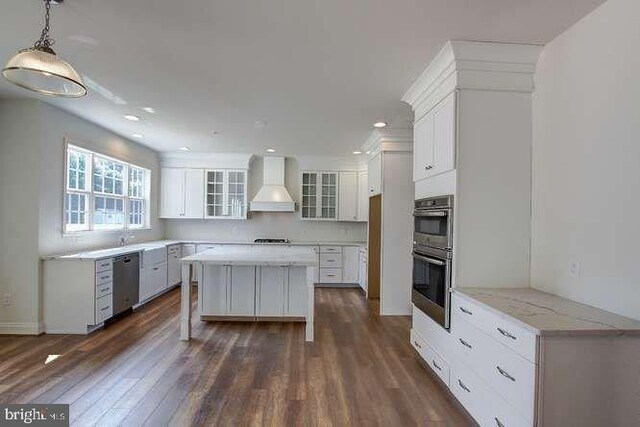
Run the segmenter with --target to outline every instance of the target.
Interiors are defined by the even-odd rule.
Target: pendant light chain
[[[55,43],[50,34],[50,28],[51,6],[51,0],[44,0],[46,12],[45,13],[45,26],[42,31],[40,38],[34,43],[34,48],[40,50],[50,50],[50,47]]]

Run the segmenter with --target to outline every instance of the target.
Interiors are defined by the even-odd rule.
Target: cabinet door
[[[204,218],[204,170],[200,169],[185,169],[185,176],[184,205],[185,205],[183,218]]]
[[[180,255],[176,253],[168,254],[168,261],[167,266],[168,274],[167,272],[168,278],[168,286],[173,286],[181,282],[181,272]]]
[[[382,155],[383,154],[379,153],[375,156],[369,160],[368,166],[368,170],[369,196],[374,196],[382,193]]]
[[[231,268],[229,305],[229,310],[228,314],[238,316],[255,316],[255,266],[235,266]]]
[[[259,268],[259,278],[257,294],[257,305],[256,316],[283,316],[285,308],[284,290],[285,280],[285,274],[287,271],[287,267],[272,267],[264,266]]]
[[[338,190],[339,197],[338,204],[339,208],[338,221],[356,221],[358,218],[358,176],[357,172],[340,172],[339,177],[339,192]]]
[[[321,187],[320,218],[325,219],[337,219],[338,182],[338,173],[327,172],[329,173],[320,173]]]
[[[455,92],[448,96],[434,109],[433,116],[433,143],[434,169],[429,171],[429,175],[434,175],[454,169],[455,138],[456,116],[455,112],[456,108],[455,103]]]
[[[206,207],[205,216],[208,218],[223,218],[225,211],[225,193],[224,170],[206,170]]]
[[[163,168],[161,171],[161,194],[160,217],[165,218],[182,218],[184,211],[184,170],[176,168]]]
[[[226,199],[225,203],[226,207],[224,214],[228,217],[235,219],[242,219],[246,218],[246,171],[242,170],[231,170],[226,172]]]
[[[435,168],[434,147],[434,116],[432,110],[417,121],[414,125],[414,156],[413,173],[414,181],[419,181],[429,176],[431,171]]]
[[[153,276],[151,268],[143,268],[140,270],[139,289],[139,301],[142,302],[146,300],[151,297],[154,293],[153,284]]]
[[[358,283],[359,275],[359,248],[354,246],[347,246],[343,248],[343,283],[356,284]]]
[[[287,295],[286,311],[285,315],[295,317],[299,317],[306,316],[308,300],[308,289],[306,281],[306,267],[288,267]]]
[[[306,172],[302,172],[302,192],[301,215],[303,219],[315,219],[318,215],[317,211],[318,203],[318,184],[317,180],[318,176],[316,173]]]
[[[199,286],[199,293],[200,315],[226,315],[228,304],[228,267],[220,265],[204,264],[204,280],[207,286]]]
[[[359,253],[359,283],[361,288],[366,291],[367,289],[367,256],[366,251],[361,250]]]
[[[365,222],[368,221],[369,203],[368,178],[368,174],[366,171],[358,172],[358,186],[357,184],[358,191],[357,214],[357,220]]]

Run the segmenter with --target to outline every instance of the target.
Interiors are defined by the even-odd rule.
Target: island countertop
[[[228,246],[210,249],[181,259],[183,263],[201,262],[210,264],[241,265],[277,265],[300,266],[314,266],[318,265],[318,254],[311,248],[296,246],[281,246],[273,245],[271,246]]]

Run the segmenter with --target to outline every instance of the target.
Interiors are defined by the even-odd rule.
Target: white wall
[[[65,138],[71,143],[151,170],[151,183],[150,230],[127,231],[126,236],[133,236],[131,243],[161,239],[164,234],[163,224],[157,218],[160,171],[158,154],[152,150],[139,144],[131,142],[96,125],[49,105],[42,103],[40,107],[43,132],[40,157],[40,222],[39,249],[41,255],[65,253],[97,247],[117,246],[123,231],[108,231],[97,233],[84,233],[63,236],[62,229],[64,170],[64,144]]]
[[[188,239],[228,241],[244,241],[262,237],[267,238],[287,238],[298,241],[330,241],[349,242],[366,240],[366,223],[323,221],[301,221],[299,207],[300,202],[301,172],[298,160],[293,158],[287,158],[285,164],[285,185],[291,196],[298,206],[297,210],[292,213],[282,213],[262,212],[250,213],[248,221],[236,220],[192,220],[176,219],[164,220],[166,237],[172,239]],[[248,197],[249,203],[261,187],[263,179],[263,162],[261,157],[255,157],[250,166],[249,177]],[[310,164],[306,158],[303,164]]]
[[[30,100],[10,101],[0,100],[0,300],[6,294],[12,295],[13,305],[5,306],[0,302],[0,333],[38,333],[39,294],[37,285],[39,275],[38,262],[39,174],[39,150],[40,124],[37,119],[38,111],[38,102]]]
[[[69,138],[75,143],[100,152],[147,167],[152,171],[152,183],[151,230],[132,233],[137,241],[158,239],[164,235],[162,224],[157,220],[157,197],[159,177],[158,156],[154,151],[124,139],[100,127],[36,100],[0,100],[0,193],[2,197],[0,213],[0,296],[11,294],[14,303],[8,307],[0,305],[0,333],[38,333],[41,316],[39,276],[40,269],[39,256],[79,250],[95,247],[116,246],[120,232],[109,232],[85,234],[78,237],[66,237],[62,235],[64,139]]]
[[[534,287],[640,320],[640,49],[639,0],[609,0],[545,47],[538,64],[533,110],[533,201],[531,282]],[[574,278],[570,273],[570,262],[581,262],[581,272]]]

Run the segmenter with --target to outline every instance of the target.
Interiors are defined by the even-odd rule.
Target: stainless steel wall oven
[[[452,228],[453,220],[453,195],[432,198],[415,201],[414,220],[413,275],[412,292],[412,301],[415,306],[445,328],[449,330],[450,318],[450,292],[452,276],[452,258],[453,236]]]

